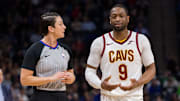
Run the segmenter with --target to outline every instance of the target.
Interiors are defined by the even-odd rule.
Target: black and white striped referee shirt
[[[58,41],[57,45],[54,48],[49,46],[41,41],[37,41],[39,42],[34,43],[27,51],[24,57],[23,64],[22,63],[22,68],[27,68],[25,69],[33,70],[34,71],[34,75],[40,77],[44,77],[51,76],[57,72],[61,72],[65,71],[69,69],[72,69],[72,53],[70,49],[65,45]],[[59,80],[55,82],[50,82],[50,83],[39,86],[36,87],[37,90],[57,91],[65,91],[66,89],[66,85]]]

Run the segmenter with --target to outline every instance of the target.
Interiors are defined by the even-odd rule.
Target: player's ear
[[[109,22],[111,25],[111,17],[109,15]]]
[[[130,17],[131,16],[127,16],[128,23],[129,23]]]
[[[50,26],[48,26],[48,31],[50,32],[54,32],[54,27]]]
[[[109,19],[109,23],[111,24],[111,19]]]

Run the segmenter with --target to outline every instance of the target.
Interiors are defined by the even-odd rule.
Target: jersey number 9
[[[119,64],[119,74],[120,72],[119,76],[120,80],[126,80],[127,78],[127,66],[125,64],[121,64],[120,66]]]

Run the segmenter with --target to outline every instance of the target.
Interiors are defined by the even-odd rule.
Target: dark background
[[[180,54],[179,50],[180,38],[180,32],[178,29],[180,25],[180,0],[0,0],[0,5],[0,68],[2,68],[4,75],[4,80],[2,85],[8,89],[7,93],[8,97],[7,101],[28,101],[29,97],[32,93],[32,87],[22,87],[19,80],[20,74],[20,68],[25,53],[28,47],[33,43],[41,39],[39,32],[39,21],[40,16],[43,12],[50,11],[55,11],[59,13],[63,18],[65,24],[67,28],[65,35],[65,41],[71,48],[73,52],[74,56],[74,68],[76,72],[77,79],[75,83],[69,86],[68,91],[68,97],[70,101],[99,101],[99,91],[91,88],[85,80],[84,76],[84,72],[91,42],[97,37],[111,30],[109,23],[109,11],[113,4],[119,3],[123,3],[128,7],[129,11],[130,18],[129,29],[135,31],[142,33],[148,36],[151,42],[153,51],[155,56],[157,69],[157,73],[156,77],[149,83],[144,87],[144,101],[180,101],[180,75],[179,60]]]

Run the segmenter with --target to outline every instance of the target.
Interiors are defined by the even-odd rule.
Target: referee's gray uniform
[[[55,47],[54,48],[47,45],[41,41],[37,41],[39,42],[34,43],[27,51],[24,58],[22,66],[22,68],[25,68],[34,71],[34,75],[40,77],[45,77],[50,76],[60,71],[62,72],[72,68],[72,53],[70,49],[59,41],[58,42],[57,46]],[[59,80],[55,82],[52,82],[39,86],[34,87],[35,91],[31,98],[31,101],[67,101],[66,92],[66,85]]]

